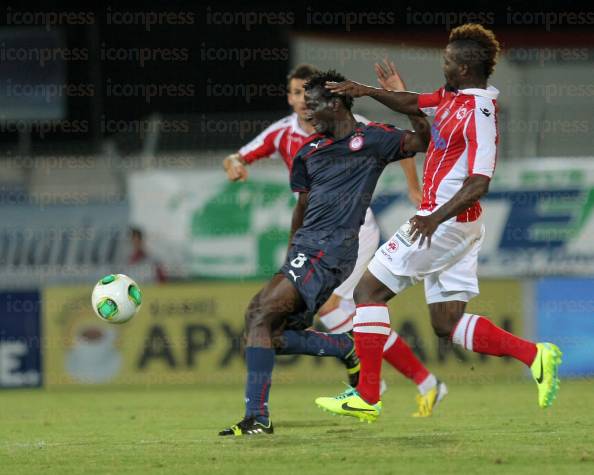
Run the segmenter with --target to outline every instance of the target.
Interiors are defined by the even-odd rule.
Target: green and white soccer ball
[[[109,323],[121,324],[127,322],[133,318],[141,307],[142,299],[142,294],[136,282],[129,277],[123,274],[111,274],[102,278],[95,286],[92,293],[92,302],[93,310],[100,319]]]

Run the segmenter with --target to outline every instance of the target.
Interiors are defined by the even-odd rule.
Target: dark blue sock
[[[275,351],[271,348],[247,347],[245,351],[247,367],[247,377],[245,397],[246,399],[246,416],[255,416],[257,420],[268,425],[269,412],[268,411],[268,400],[271,382],[272,371],[274,365]]]
[[[313,331],[284,331],[282,335],[282,347],[277,348],[277,354],[282,355],[297,354],[301,354],[317,356],[333,356],[342,359],[346,357],[353,349],[354,343],[353,339],[347,334],[330,334]]]

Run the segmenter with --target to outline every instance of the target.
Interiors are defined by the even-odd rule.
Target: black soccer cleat
[[[346,356],[342,361],[345,365],[348,375],[349,385],[354,388],[358,385],[360,370],[360,362],[355,350],[355,345],[353,340],[353,345],[352,349]],[[346,333],[349,337],[349,338],[353,339],[351,332]]]
[[[245,417],[245,418],[237,424],[230,427],[219,432],[218,436],[239,436],[248,435],[246,436],[265,434],[273,434],[274,430],[270,420],[267,426],[256,420],[255,416]]]

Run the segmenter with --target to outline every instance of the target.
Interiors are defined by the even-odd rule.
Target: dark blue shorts
[[[326,302],[333,292],[353,271],[356,260],[356,255],[352,258],[342,259],[326,254],[324,250],[313,250],[294,244],[288,254],[285,264],[281,267],[280,272],[295,286],[302,298],[306,307],[303,312],[290,316],[287,320],[287,328],[298,330],[310,327],[313,322],[313,318],[321,306]]]

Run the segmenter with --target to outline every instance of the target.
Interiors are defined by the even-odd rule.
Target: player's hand
[[[417,208],[419,207],[422,201],[423,193],[422,195],[422,190],[419,188],[412,188],[414,189],[409,189],[408,194],[409,199],[413,205]]]
[[[330,81],[326,82],[325,87],[333,93],[350,96],[355,98],[364,96],[368,95],[371,88],[368,86],[349,80],[341,82],[332,82]]]
[[[239,159],[238,154],[232,154],[224,159],[223,166],[226,172],[228,179],[233,182],[237,181],[241,181],[243,182],[247,180],[248,174],[247,168],[245,166]]]
[[[426,240],[428,249],[431,244],[431,238],[440,223],[432,215],[422,216],[416,215],[409,220],[411,226],[409,232],[411,237],[411,241],[415,242],[419,237],[420,239],[418,247],[421,248]]]
[[[394,63],[385,58],[383,64],[377,63],[374,66],[378,81],[382,88],[391,91],[405,91],[406,87],[405,83],[396,69]]]

